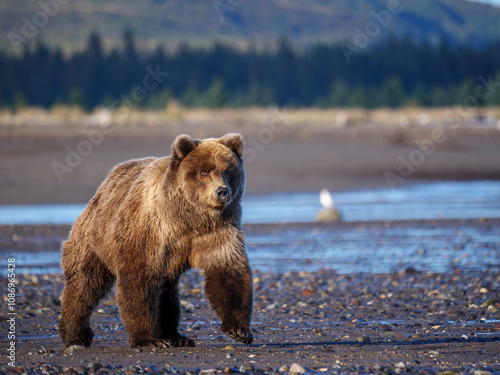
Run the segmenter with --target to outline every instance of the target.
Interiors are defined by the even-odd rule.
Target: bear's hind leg
[[[128,339],[130,347],[169,347],[173,346],[169,342],[161,340],[157,338],[156,322],[159,286],[160,282],[150,278],[139,271],[133,272],[128,268],[118,275],[117,280],[116,299],[122,319],[128,334]]]
[[[172,346],[181,347],[194,347],[195,345],[194,341],[185,336],[180,334],[178,330],[181,309],[178,291],[178,282],[176,281],[175,283],[165,282],[161,287],[159,294],[157,318],[158,339],[166,340],[171,342]]]
[[[61,317],[59,323],[59,334],[67,348],[73,345],[90,346],[93,338],[93,333],[89,323],[91,314],[97,305],[109,292],[115,279],[111,273],[97,257],[95,254],[90,253],[90,255],[86,256],[81,263],[71,262],[63,255],[63,265],[65,280],[65,285],[62,296],[62,300]]]

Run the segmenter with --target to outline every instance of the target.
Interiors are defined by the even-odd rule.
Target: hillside
[[[0,49],[11,49],[9,37],[18,36],[25,42],[41,37],[49,44],[61,46],[67,51],[83,48],[91,30],[98,30],[104,37],[106,47],[119,45],[124,28],[131,27],[135,32],[139,47],[148,51],[160,43],[170,46],[180,43],[195,45],[205,45],[215,39],[242,46],[252,43],[258,45],[270,45],[281,36],[286,36],[297,45],[307,45],[318,41],[327,42],[352,41],[355,35],[354,27],[364,30],[370,24],[375,35],[370,39],[376,42],[390,34],[403,37],[434,42],[443,38],[459,43],[480,44],[500,37],[500,8],[462,0],[402,0],[399,7],[389,19],[385,18],[379,32],[374,25],[374,13],[384,10],[387,16],[388,1],[374,0],[310,0],[306,2],[298,0],[154,0],[109,0],[104,2],[99,0],[62,0],[28,1],[7,0],[0,2]],[[42,4],[52,4],[43,10]]]

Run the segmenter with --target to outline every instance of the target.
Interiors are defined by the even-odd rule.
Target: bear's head
[[[193,138],[188,135],[179,135],[172,145],[172,153],[169,171],[175,175],[175,185],[179,188],[185,198],[201,207],[221,211],[235,203],[239,203],[244,192],[245,180],[242,158],[244,144],[241,134],[231,133],[217,139],[211,138],[202,140]]]

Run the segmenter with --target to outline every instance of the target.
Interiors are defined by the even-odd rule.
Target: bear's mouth
[[[214,208],[214,209],[219,210],[223,210],[221,209],[225,208],[226,204],[224,203],[219,203],[215,205]]]

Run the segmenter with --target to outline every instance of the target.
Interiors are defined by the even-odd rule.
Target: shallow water
[[[392,190],[363,190],[332,193],[336,208],[340,210],[344,221],[377,221],[455,219],[500,218],[500,181],[474,181],[472,182],[438,182],[423,184],[407,184]],[[318,191],[314,193],[288,193],[264,195],[246,196],[243,203],[243,223],[277,223],[314,222],[317,213],[321,208]],[[86,204],[54,204],[52,205],[20,205],[0,206],[0,224],[72,224],[84,208]]]
[[[244,223],[285,223],[302,222],[311,224],[268,227],[246,234],[247,249],[252,268],[263,271],[279,272],[300,271],[316,271],[320,269],[332,269],[340,273],[366,272],[375,273],[384,273],[404,270],[411,267],[419,271],[452,272],[456,269],[500,269],[500,227],[492,225],[485,226],[469,224],[459,227],[439,222],[439,219],[500,219],[500,182],[490,181],[474,182],[446,182],[427,184],[410,185],[394,190],[371,190],[334,193],[333,197],[346,222],[358,222],[351,225],[327,226],[314,226],[315,216],[320,207],[319,194],[313,193],[246,196],[244,203]],[[46,206],[0,206],[0,224],[71,224],[85,205],[50,205]],[[35,252],[0,253],[0,263],[5,264],[8,257],[15,257],[17,273],[59,273],[60,251],[42,251]],[[52,239],[43,239],[33,247],[39,249]],[[402,220],[432,220],[438,221],[406,223]],[[0,275],[5,275],[7,270],[1,267]],[[47,249],[55,249],[53,242]]]
[[[478,223],[457,227],[448,223],[440,225],[438,220],[430,223],[423,222],[365,223],[349,225],[327,226],[315,224],[265,227],[257,230],[251,229],[247,232],[245,238],[248,255],[252,269],[266,272],[317,271],[321,269],[331,269],[339,273],[385,273],[403,271],[410,268],[420,271],[426,271],[439,273],[452,272],[458,269],[500,270],[500,227],[489,224],[483,225]],[[60,251],[42,251],[38,252],[18,252],[0,255],[0,263],[6,264],[7,257],[16,257],[16,272],[41,274],[61,272],[59,267]],[[7,269],[0,268],[0,275],[5,275]]]

